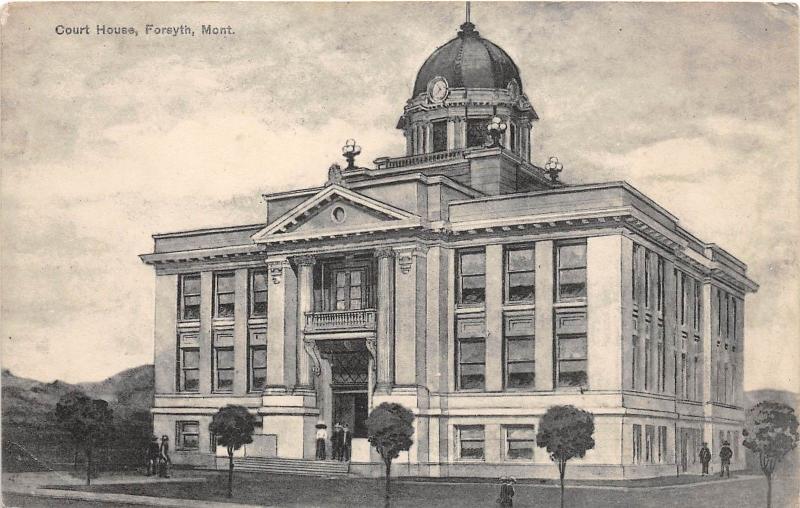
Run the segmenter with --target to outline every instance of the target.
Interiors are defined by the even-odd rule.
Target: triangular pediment
[[[378,231],[385,229],[397,229],[421,226],[421,219],[417,215],[358,193],[341,185],[332,185],[327,187],[286,213],[264,229],[253,235],[252,240],[257,243],[267,243],[336,236]]]

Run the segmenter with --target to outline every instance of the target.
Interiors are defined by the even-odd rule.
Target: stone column
[[[176,331],[177,321],[176,302],[179,292],[179,277],[175,275],[156,275],[155,280],[155,321],[154,332],[155,354],[154,368],[155,374],[155,394],[162,394],[174,393],[178,384],[176,378],[176,365],[178,361],[176,347]]]
[[[537,390],[553,390],[554,362],[553,350],[554,340],[553,325],[554,321],[553,312],[554,288],[554,246],[551,240],[535,242],[535,370],[535,386]]]
[[[591,237],[587,240],[587,321],[588,373],[589,387],[593,390],[608,390],[619,392],[622,388],[622,286],[628,282],[622,279],[622,245],[631,245],[623,240],[622,234],[609,236]]]
[[[234,350],[234,371],[233,394],[238,395],[245,395],[248,391],[248,374],[247,370],[248,364],[248,317],[249,313],[248,304],[248,280],[249,272],[247,268],[243,268],[235,270],[235,301],[233,338]]]
[[[426,307],[426,263],[425,250],[416,245],[396,247],[396,264],[395,268],[396,278],[395,339],[394,363],[395,383],[402,386],[425,385],[425,371]]]
[[[286,305],[285,299],[287,291],[285,278],[290,266],[287,259],[282,257],[267,259],[268,276],[267,337],[267,391],[284,391],[287,385],[285,374],[286,370],[284,348],[285,335],[288,331],[284,314]],[[290,379],[290,387],[296,380]]]
[[[297,389],[304,390],[313,390],[313,382],[312,373],[319,375],[319,364],[315,361],[313,349],[314,345],[305,343],[305,333],[306,313],[313,310],[313,272],[315,260],[313,256],[304,255],[295,258],[298,272],[297,325]]]
[[[485,264],[486,275],[485,324],[486,329],[485,356],[485,390],[490,392],[503,390],[503,260],[503,245],[486,245]]]
[[[199,393],[206,394],[210,394],[212,390],[212,385],[211,381],[212,377],[212,343],[213,339],[212,334],[213,280],[213,273],[209,271],[205,271],[201,273],[201,304],[200,313],[199,348],[200,361],[199,368]]]
[[[714,302],[711,279],[703,279],[702,294],[703,311],[701,319],[702,367],[702,373],[703,379],[702,384],[705,422],[703,440],[712,443],[713,429],[711,421],[713,414],[713,390],[714,386],[713,353],[715,341],[714,318],[718,310]]]
[[[376,250],[374,254],[378,261],[377,288],[377,353],[378,355],[376,392],[389,393],[394,379],[393,366],[394,332],[394,274],[393,265],[394,251],[390,248],[382,248]]]

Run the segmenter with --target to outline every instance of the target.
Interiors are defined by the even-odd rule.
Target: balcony
[[[311,333],[357,331],[374,331],[376,328],[376,309],[366,309],[362,310],[348,310],[317,312],[306,312],[305,333]]]

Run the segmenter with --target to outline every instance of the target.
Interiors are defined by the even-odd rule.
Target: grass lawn
[[[278,506],[323,506],[328,507],[383,506],[383,479],[333,479],[252,473],[237,473],[234,479],[234,502]],[[663,489],[635,488],[623,491],[598,488],[566,488],[565,505],[572,507],[668,507],[713,506],[764,507],[766,484],[760,477],[733,482],[715,482],[709,485]],[[447,507],[459,508],[497,506],[496,501],[499,485],[487,483],[404,482],[400,480],[393,484],[392,508]],[[70,488],[80,490],[215,501],[226,501],[226,472],[206,473],[208,481],[201,483],[183,483],[103,485],[88,487],[75,486]],[[516,486],[515,506],[558,506],[558,489],[551,486],[522,482]],[[775,481],[773,492],[773,507],[778,508],[796,508],[797,479],[783,478]]]

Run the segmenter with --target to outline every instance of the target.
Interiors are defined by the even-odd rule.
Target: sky
[[[87,381],[102,379],[126,368],[153,362],[153,271],[136,257],[152,250],[152,233],[261,222],[265,216],[260,194],[322,184],[347,137],[362,145],[361,166],[380,156],[403,155],[404,137],[394,127],[411,92],[416,72],[430,53],[455,35],[464,15],[462,3],[233,3],[5,4],[2,16],[2,181],[1,311],[2,365],[18,375],[44,380]],[[800,338],[798,139],[798,7],[786,4],[504,3],[472,2],[472,19],[480,33],[506,50],[519,66],[525,92],[541,117],[534,127],[532,157],[540,166],[553,154],[564,163],[563,180],[573,184],[625,179],[679,217],[682,225],[705,241],[715,242],[748,264],[749,274],[762,288],[746,300],[745,389],[769,388],[798,390]],[[196,36],[146,36],[146,26],[193,26]],[[97,25],[136,27],[139,36],[95,35]],[[200,24],[232,27],[232,36],[201,36]],[[89,24],[92,35],[57,35],[57,25],[76,27]]]

